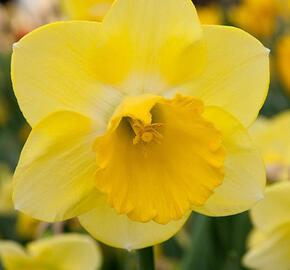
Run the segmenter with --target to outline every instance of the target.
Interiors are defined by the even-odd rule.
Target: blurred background
[[[69,231],[84,233],[76,220],[70,220],[64,223],[52,224],[43,223],[25,216],[14,210],[11,199],[11,179],[21,150],[30,130],[18,107],[12,88],[10,77],[10,61],[12,45],[27,33],[44,24],[55,21],[77,18],[76,11],[69,10],[58,0],[0,0],[0,7],[0,239],[11,239],[23,244],[38,238]],[[202,0],[193,1],[197,8],[202,24],[217,24],[230,25],[242,28],[256,37],[271,51],[271,81],[269,94],[260,114],[266,117],[272,117],[289,109],[290,103],[290,0],[222,0],[218,1]],[[157,269],[162,270],[181,269],[188,270],[192,269],[205,270],[237,270],[246,268],[242,266],[241,260],[247,248],[247,238],[252,226],[247,212],[238,215],[220,218],[212,218],[192,213],[192,216],[185,226],[175,237],[155,248]],[[134,254],[123,250],[119,250],[102,245],[104,260],[102,269],[135,269]],[[282,176],[277,174],[273,166],[267,168],[269,182],[279,180]],[[282,163],[286,172],[283,177],[289,180],[289,159]],[[81,16],[85,19],[95,19],[91,17]],[[290,125],[288,120],[286,127]]]

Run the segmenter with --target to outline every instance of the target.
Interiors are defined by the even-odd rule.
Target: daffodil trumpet
[[[101,23],[85,21],[60,22],[44,26],[32,32],[15,44],[12,59],[12,78],[15,94],[24,115],[33,129],[24,147],[15,173],[13,199],[16,208],[26,214],[48,222],[62,221],[77,216],[83,227],[97,239],[111,246],[129,249],[141,249],[166,240],[176,233],[186,221],[192,210],[211,216],[225,216],[245,211],[262,199],[265,182],[265,172],[262,158],[250,139],[247,128],[255,119],[266,97],[269,80],[269,50],[253,37],[241,30],[231,27],[200,24],[195,8],[190,0],[116,0]]]

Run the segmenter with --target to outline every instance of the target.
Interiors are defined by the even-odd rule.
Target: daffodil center
[[[155,123],[147,125],[145,125],[142,121],[134,119],[135,120],[131,119],[129,121],[133,130],[135,134],[135,136],[133,140],[133,144],[135,145],[139,143],[147,144],[148,143],[152,142],[160,144],[163,137],[163,135],[159,132],[159,128],[163,126],[163,124],[161,123]]]
[[[154,221],[161,224],[166,224],[172,220],[179,220],[190,211],[192,206],[202,206],[213,193],[215,188],[222,183],[224,176],[223,166],[226,154],[223,144],[221,132],[203,116],[204,108],[202,101],[191,97],[175,95],[173,99],[169,99],[148,94],[128,97],[116,108],[105,134],[96,138],[93,149],[97,152],[97,163],[99,167],[95,176],[97,189],[107,195],[109,204],[118,214],[125,214],[134,221],[143,222]]]

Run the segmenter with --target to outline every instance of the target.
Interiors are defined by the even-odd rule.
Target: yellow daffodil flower
[[[32,218],[14,210],[14,207],[12,199],[12,178],[13,176],[9,168],[4,164],[0,164],[0,215],[14,215],[18,214],[17,217],[17,222],[16,226],[18,234],[23,238],[28,238],[26,239],[32,238],[36,236],[40,221]]]
[[[278,15],[283,11],[282,4],[282,0],[243,0],[240,5],[229,10],[229,16],[231,20],[232,20],[234,24],[248,31],[257,37],[266,38],[272,35],[276,29],[276,20]]]
[[[201,6],[197,8],[198,15],[201,23],[204,24],[222,24],[223,18],[222,10],[220,6],[217,4],[211,4],[209,5]]]
[[[290,110],[288,110],[283,112],[271,119],[264,118],[260,118],[253,124],[249,130],[253,138],[254,142],[258,147],[262,154],[264,161],[266,165],[267,173],[267,177],[269,181],[272,181],[286,179],[290,179],[290,140],[289,142],[290,134]]]
[[[108,11],[114,1],[115,0],[62,0],[61,2],[64,13],[66,13],[71,19],[82,20],[91,20],[102,21],[105,15]]]
[[[25,142],[29,135],[31,131],[31,127],[27,124],[25,124],[21,126],[19,132],[19,138],[21,142]]]
[[[279,39],[277,43],[276,50],[276,62],[278,71],[283,84],[289,95],[290,93],[290,75],[289,77],[290,71],[290,34],[288,34]]]
[[[63,22],[47,25],[25,36],[14,48],[12,60],[12,77],[15,93],[21,108],[32,129],[21,155],[14,179],[14,201],[17,209],[35,218],[50,222],[60,221],[78,216],[81,223],[94,237],[112,246],[133,249],[147,247],[166,240],[178,231],[184,223],[192,210],[212,216],[229,215],[247,210],[263,197],[265,178],[264,166],[260,155],[253,145],[245,128],[253,122],[266,97],[269,80],[268,50],[256,39],[239,29],[222,26],[201,26],[194,6],[190,0],[117,0],[102,23],[85,21]]]
[[[10,241],[0,241],[0,254],[5,270],[46,270],[50,269],[73,270],[95,270],[99,269],[102,261],[100,250],[95,241],[86,235],[70,234],[66,234],[42,239],[28,244],[26,250],[16,242]]]
[[[6,100],[3,100],[1,96],[0,97],[0,127],[2,127],[6,122],[8,118],[6,104]],[[0,77],[1,75],[1,70],[0,72]],[[1,79],[0,82],[1,84]]]
[[[12,198],[12,174],[9,168],[4,164],[0,164],[0,214],[13,214],[14,210],[14,208]]]
[[[22,212],[19,212],[17,218],[16,229],[19,236],[23,239],[34,239],[36,238],[38,234],[40,229],[41,223],[39,220],[34,219],[31,217],[21,213]]]
[[[261,270],[271,270],[275,269],[284,270],[288,270],[290,265],[290,211],[289,213],[290,205],[290,182],[281,182],[268,186],[265,193],[265,199],[257,204],[251,211],[251,215],[254,225],[254,229],[249,238],[249,250],[244,259],[244,264],[252,269]]]

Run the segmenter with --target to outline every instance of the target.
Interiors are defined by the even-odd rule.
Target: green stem
[[[137,269],[140,270],[153,270],[155,269],[154,264],[154,260],[153,247],[149,247],[147,248],[136,250],[137,262]]]
[[[210,218],[206,216],[205,216],[195,213],[193,217],[194,221],[191,234],[191,242],[190,246],[187,250],[184,255],[182,268],[180,269],[184,270],[201,269],[205,269],[203,268],[198,266],[200,258],[204,255],[199,251],[205,250],[204,244],[205,245],[207,245],[206,241],[206,237],[208,233],[209,227]]]

